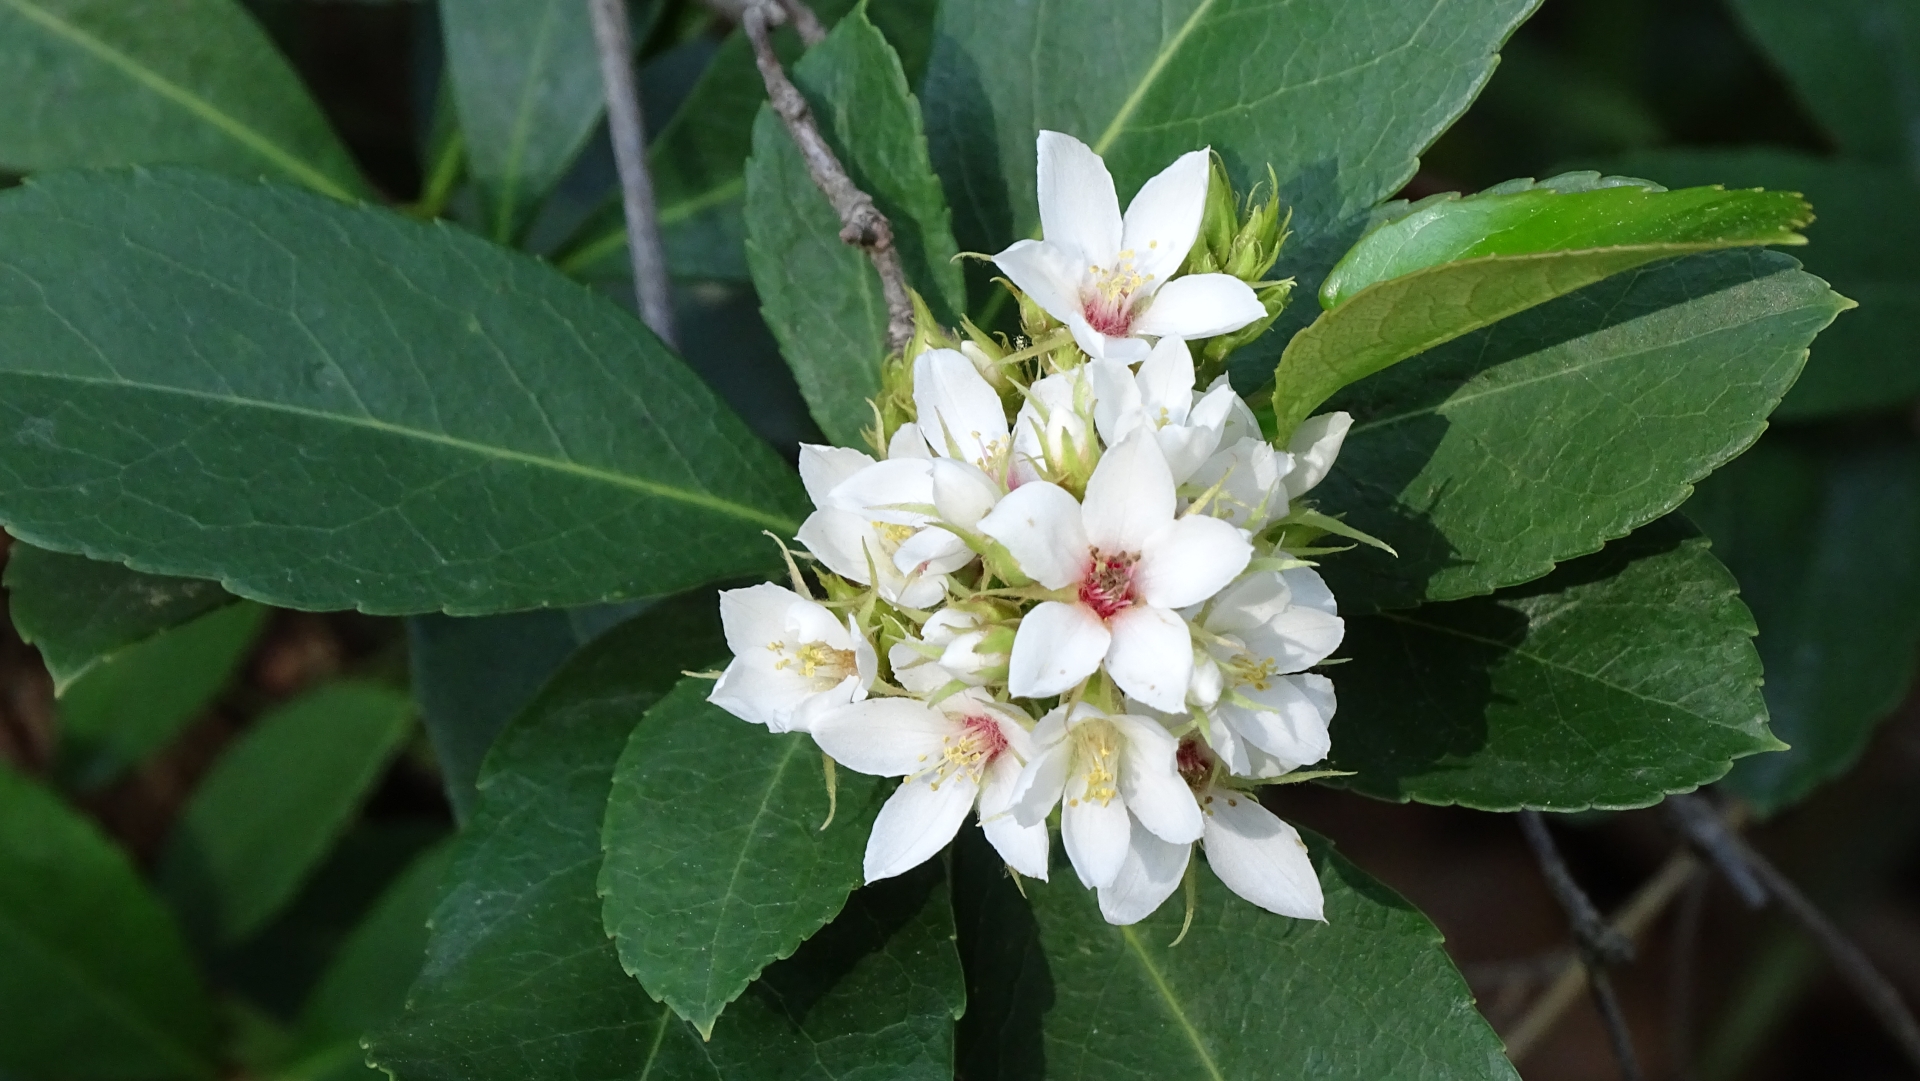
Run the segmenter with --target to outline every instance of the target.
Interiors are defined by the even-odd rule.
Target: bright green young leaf
[[[0,1070],[31,1077],[212,1079],[217,1073],[210,1057],[215,1030],[210,1006],[177,928],[140,880],[124,854],[49,792],[0,766],[0,959]]]
[[[475,785],[484,758],[494,739],[581,643],[566,611],[538,610],[497,616],[471,618],[425,615],[408,620],[412,685],[457,823],[470,819],[477,799]]]
[[[1791,749],[1742,761],[1725,782],[1764,814],[1788,807],[1854,764],[1879,722],[1899,703],[1913,678],[1915,646],[1920,645],[1920,455],[1910,445],[1885,450],[1812,453],[1771,437],[1704,482],[1685,509],[1713,538],[1715,552],[1732,570],[1761,630],[1757,642],[1766,673],[1765,693],[1773,730]]]
[[[1817,4],[1788,0],[1730,0],[1747,29],[1790,80],[1804,103],[1851,157],[1911,169],[1920,168],[1920,10],[1909,4],[1879,0],[1822,0]]]
[[[405,696],[373,684],[340,682],[313,691],[268,714],[226,751],[199,786],[169,838],[158,875],[164,892],[197,941],[217,946],[236,944],[257,930],[297,893],[362,805],[411,728],[412,704]]]
[[[832,823],[822,754],[804,733],[773,734],[706,703],[712,681],[689,677],[648,713],[634,732],[615,774],[604,830],[605,858],[599,883],[607,932],[616,940],[623,965],[650,993],[704,1031],[768,964],[789,954],[836,915],[861,879],[861,860],[870,826],[885,794],[885,781],[840,770]]]
[[[995,0],[948,0],[942,5],[923,95],[933,156],[953,207],[961,248],[989,253],[1038,230],[1034,139],[1043,127],[1079,137],[1104,156],[1124,198],[1183,153],[1209,144],[1224,160],[1241,190],[1267,180],[1270,164],[1294,213],[1291,239],[1273,276],[1298,275],[1303,290],[1317,288],[1320,276],[1360,234],[1366,210],[1398,189],[1416,172],[1418,154],[1462,113],[1491,75],[1499,45],[1537,5],[1537,0],[1079,0],[1013,5]]]
[[[1290,432],[1341,387],[1450,340],[1623,271],[1677,256],[1739,246],[1806,243],[1796,232],[1810,218],[1805,201],[1792,192],[1727,191],[1707,186],[1677,191],[1649,190],[1634,181],[1588,173],[1505,184],[1470,197],[1437,196],[1408,208],[1371,231],[1329,272],[1319,295],[1326,312],[1290,341],[1276,370],[1273,397],[1279,431]]]
[[[1398,557],[1364,547],[1327,559],[1324,568],[1345,611],[1358,612],[1475,595],[1544,575],[1556,562],[1587,553],[1680,505],[1693,483],[1750,445],[1801,366],[1812,337],[1850,303],[1784,255],[1733,250],[1626,272],[1463,337],[1345,389],[1328,407],[1352,412],[1354,424],[1332,476],[1307,499],[1394,547]]]
[[[444,0],[440,7],[447,66],[471,173],[483,196],[486,232],[501,243],[512,243],[539,202],[564,175],[604,112],[604,95],[589,7],[585,0]]]
[[[298,191],[171,169],[162,172],[63,174],[0,197],[0,430],[0,522],[38,545],[123,561],[143,570],[221,579],[237,592],[286,606],[414,613],[439,609],[470,614],[651,595],[768,567],[776,556],[761,530],[792,531],[806,504],[791,471],[635,320],[547,268],[450,227],[412,223],[381,210],[344,206]]]
[[[409,989],[420,970],[428,941],[427,921],[437,902],[451,849],[443,843],[421,854],[386,890],[376,904],[346,940],[304,1006],[299,1020],[296,1058],[281,1073],[312,1081],[358,1077],[373,1081],[382,1075],[366,1066],[361,1040],[398,1020]]]
[[[38,649],[59,693],[101,659],[236,600],[215,582],[141,574],[121,565],[46,550],[15,542],[8,552],[4,579],[11,621],[22,638]]]
[[[107,783],[163,747],[220,694],[250,650],[268,614],[268,609],[245,602],[216,610],[100,661],[67,686],[58,703],[61,732],[58,768],[65,782],[87,790]]]
[[[336,198],[352,198],[366,190],[354,165],[290,67],[238,0],[171,0],[163,11],[115,0],[0,0],[0,99],[12,104],[0,112],[0,170],[28,173],[83,166],[168,163],[197,165],[250,176],[275,175],[296,181]]]
[[[1375,796],[1505,811],[1524,806],[1556,811],[1646,806],[1724,776],[1733,759],[1782,747],[1768,732],[1754,624],[1731,575],[1709,554],[1707,541],[1683,521],[1669,518],[1538,580],[1485,597],[1349,619],[1338,675],[1340,710],[1331,767],[1357,773],[1338,782]]]
[[[951,922],[936,875],[917,874],[854,895],[841,917],[737,1001],[706,1041],[622,971],[614,945],[604,934],[595,882],[601,860],[601,831],[615,763],[640,717],[689,668],[724,652],[711,593],[665,604],[653,618],[630,621],[583,650],[497,742],[484,770],[479,811],[456,844],[446,895],[434,915],[427,965],[398,1027],[372,1041],[372,1059],[403,1081],[575,1081],[585,1078],[654,1078],[756,1081],[769,1076],[820,1081],[866,1076],[942,1081],[951,1076],[951,1018],[961,1001]]]
[[[1441,934],[1411,905],[1343,859],[1322,838],[1306,835],[1326,900],[1324,924],[1266,913],[1231,893],[1206,868],[1195,868],[1198,896],[1192,926],[1182,935],[1184,908],[1178,895],[1147,920],[1126,928],[1102,920],[1094,893],[1083,888],[1062,859],[1049,882],[1023,883],[1032,911],[984,844],[958,847],[956,909],[969,975],[969,1013],[961,1022],[963,1076],[1010,1081],[1251,1081],[1274,1078],[1356,1081],[1518,1080],[1497,1038],[1476,1009],[1467,986],[1443,950]]]
[[[856,447],[873,420],[868,400],[880,396],[880,360],[887,354],[887,313],[879,277],[864,253],[840,239],[840,219],[816,185],[790,135],[770,107],[763,107],[754,127],[754,151],[746,171],[747,254],[766,317],[822,431],[836,444]],[[861,11],[855,11],[793,67],[793,77],[856,185],[871,196],[892,224],[895,243],[912,287],[950,324],[963,306],[964,288],[944,197],[928,158],[918,109],[893,49]]]
[[[1811,246],[1795,253],[1811,272],[1829,280],[1840,293],[1859,302],[1860,308],[1825,331],[1814,345],[1805,371],[1776,412],[1779,418],[1813,417],[1862,408],[1883,408],[1920,396],[1920,342],[1911,331],[1920,321],[1920,216],[1888,212],[1889,207],[1920,204],[1920,184],[1902,169],[1820,158],[1781,149],[1645,151],[1610,162],[1610,166],[1670,184],[1720,183],[1799,191],[1811,201],[1819,215],[1808,230]]]

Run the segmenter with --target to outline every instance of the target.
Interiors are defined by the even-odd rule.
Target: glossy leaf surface
[[[1353,659],[1337,671],[1341,700],[1331,767],[1357,773],[1338,782],[1379,797],[1509,811],[1524,806],[1560,811],[1644,806],[1722,777],[1735,758],[1781,748],[1768,733],[1753,619],[1738,597],[1738,586],[1691,525],[1672,519],[1648,527],[1592,556],[1566,564],[1544,579],[1478,598],[1352,619],[1340,653]]]
[[[1920,12],[1909,5],[1878,0],[1827,0],[1818,4],[1797,3],[1792,0],[1731,0],[1730,6],[1772,60],[1788,77],[1804,104],[1852,157],[1913,169],[1920,164]]]
[[[773,551],[761,530],[790,531],[805,503],[790,470],[635,320],[540,264],[448,227],[416,224],[379,210],[344,206],[297,191],[175,170],[67,175],[0,196],[0,426],[17,434],[0,449],[0,517],[14,533],[45,546],[123,561],[143,570],[223,579],[234,591],[291,607],[478,613],[654,594],[767,566]]]

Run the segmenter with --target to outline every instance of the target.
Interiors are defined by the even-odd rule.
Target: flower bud
[[[1246,216],[1230,243],[1227,253],[1221,261],[1224,272],[1251,283],[1259,282],[1272,268],[1288,235],[1291,210],[1282,211],[1275,181],[1270,167],[1270,178],[1265,200],[1257,205],[1252,202],[1257,195],[1250,197]]]
[[[1184,273],[1213,273],[1221,271],[1229,254],[1239,223],[1236,195],[1219,154],[1210,154],[1209,183],[1198,237],[1183,268]]]

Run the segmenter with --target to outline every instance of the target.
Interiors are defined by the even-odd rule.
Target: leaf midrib
[[[1202,1042],[1200,1035],[1157,967],[1147,953],[1134,927],[1123,926],[1118,929],[1127,945],[1191,1046],[1211,1081],[1225,1081],[1224,1076]]]
[[[525,80],[521,86],[514,124],[510,136],[499,202],[495,217],[495,239],[502,244],[510,243],[514,226],[515,202],[523,175],[524,156],[528,140],[536,89],[541,81],[539,77],[551,57],[550,50],[556,7],[554,0],[548,0],[542,14]]]
[[[259,132],[198,95],[29,0],[0,0],[28,21],[61,38],[205,122],[250,151],[261,156],[315,190],[341,201],[353,201],[353,193]]]
[[[786,751],[777,765],[763,793],[761,802],[747,828],[745,841],[742,845],[726,891],[721,900],[721,908],[716,918],[713,938],[708,948],[709,961],[707,986],[703,996],[705,1005],[711,1005],[714,994],[714,985],[718,975],[716,962],[721,937],[726,925],[726,914],[736,895],[738,884],[760,823],[767,813],[774,793],[778,788],[785,771],[804,741],[795,739],[789,740]],[[709,1019],[704,1027],[703,1035],[710,1031],[714,1019]]]
[[[131,1030],[144,1037],[177,1065],[185,1067],[193,1077],[209,1077],[213,1072],[211,1065],[131,1006],[99,984],[85,968],[63,953],[50,949],[36,936],[29,933],[5,909],[0,909],[0,933],[10,938],[23,949],[38,953],[49,966],[63,974],[104,1012],[119,1019]]]
[[[790,534],[799,527],[790,519],[699,491],[690,490],[574,462],[476,442],[437,432],[395,424],[370,417],[357,417],[281,403],[128,380],[109,380],[62,374],[11,371],[0,373],[0,380],[11,378],[39,379],[113,389],[168,394],[238,408],[251,408],[362,428],[503,461],[540,468],[706,509]]]

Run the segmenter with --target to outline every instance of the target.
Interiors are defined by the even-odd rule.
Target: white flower
[[[874,586],[883,598],[915,609],[938,603],[946,594],[945,575],[969,563],[974,554],[961,537],[939,526],[936,512],[933,459],[908,457],[876,462],[856,450],[802,445],[801,475],[818,508],[803,524],[795,537],[834,573],[855,582]]]
[[[1189,612],[1199,643],[1188,701],[1208,718],[1208,741],[1234,774],[1251,777],[1272,777],[1325,758],[1331,746],[1328,726],[1337,706],[1333,686],[1326,677],[1303,672],[1328,657],[1341,643],[1345,629],[1332,594],[1314,570],[1299,568],[1282,571],[1255,571],[1232,583],[1201,610]]]
[[[764,584],[719,594],[724,633],[734,657],[708,697],[709,701],[738,717],[777,732],[807,731],[822,714],[865,698],[877,674],[877,655],[849,616],[844,624],[823,606],[777,585]]]
[[[1293,466],[1292,455],[1276,451],[1261,437],[1242,438],[1212,455],[1189,478],[1186,491],[1192,494],[1214,491],[1201,512],[1256,533],[1272,521],[1286,516],[1289,506],[1285,481]]]
[[[1193,652],[1187,624],[1175,610],[1203,602],[1229,583],[1249,562],[1253,549],[1240,529],[1204,515],[1175,518],[1175,492],[1171,475],[1154,439],[1144,431],[1106,453],[1088,481],[1084,505],[1053,483],[1035,482],[1016,488],[978,526],[1004,545],[1025,574],[1049,590],[1074,590],[1074,600],[1043,602],[1025,615],[1016,634],[1010,661],[1009,690],[1016,697],[1042,697],[1065,692],[1093,673],[1104,662],[1115,683],[1128,695],[1167,712],[1181,711],[1191,675]]]
[[[1285,479],[1288,498],[1296,499],[1319,484],[1332,468],[1352,423],[1352,417],[1343,411],[1314,416],[1303,422],[1290,438],[1288,451],[1293,461],[1293,467]]]
[[[1096,398],[1089,365],[1037,379],[1027,389],[1027,397],[1014,422],[1012,480],[1019,485],[1043,479],[1060,479],[1097,458],[1099,450],[1093,419]]]
[[[1127,365],[1116,361],[1093,361],[1089,365],[1096,398],[1094,415],[1099,434],[1107,446],[1115,446],[1142,429],[1153,434],[1167,460],[1176,484],[1186,482],[1217,448],[1233,405],[1239,398],[1223,378],[1201,398],[1194,395],[1195,373],[1187,343],[1170,336],[1158,342],[1135,374]]]
[[[1038,134],[1038,201],[1044,239],[1018,241],[995,257],[996,264],[1032,300],[1069,327],[1081,348],[1094,358],[1136,363],[1148,354],[1148,338],[1171,337],[1187,340],[1228,333],[1265,316],[1264,308],[1249,285],[1227,274],[1189,275],[1169,281],[1185,259],[1197,236],[1209,184],[1209,155],[1205,149],[1185,154],[1142,187],[1122,217],[1111,176],[1097,154],[1078,139],[1044,130]]]
[[[1203,815],[1176,767],[1177,742],[1157,721],[1135,716],[1105,713],[1085,703],[1059,707],[1044,717],[1031,735],[1035,754],[1019,778],[1012,806],[1013,817],[1022,825],[1042,824],[1054,806],[1064,801],[1061,830],[1066,852],[1082,883],[1091,888],[1110,885],[1121,872],[1134,833],[1149,833],[1170,844],[1186,844],[1198,839],[1204,831]]]
[[[1266,910],[1300,919],[1323,920],[1323,892],[1304,843],[1295,829],[1264,808],[1253,794],[1218,785],[1208,779],[1212,767],[1197,744],[1190,740],[1180,744],[1181,772],[1197,785],[1194,793],[1204,814],[1203,844],[1211,871],[1236,894]],[[1110,884],[1098,889],[1102,915],[1112,924],[1130,925],[1151,915],[1172,893],[1186,872],[1193,845],[1172,843],[1145,830],[1134,830],[1119,872]]]
[[[995,674],[1004,675],[1007,655],[979,652],[990,630],[984,627],[979,616],[956,608],[944,608],[932,615],[922,627],[918,638],[909,637],[893,645],[888,652],[895,679],[903,688],[916,695],[930,695],[955,682],[979,687]]]
[[[1008,811],[1024,764],[1032,759],[1031,737],[1018,717],[977,691],[950,696],[933,707],[914,699],[882,698],[857,703],[820,718],[811,731],[818,745],[836,761],[864,774],[906,778],[877,816],[865,855],[864,872],[868,883],[901,874],[935,855],[953,838],[969,811],[978,806],[982,828],[1003,859],[1019,873],[1044,880],[1047,876],[1048,832],[1044,822],[1020,823]]]
[[[969,463],[1004,484],[1010,447],[1009,427],[1000,398],[967,357],[955,350],[937,349],[920,354],[914,361],[914,396],[918,430],[937,456]]]

